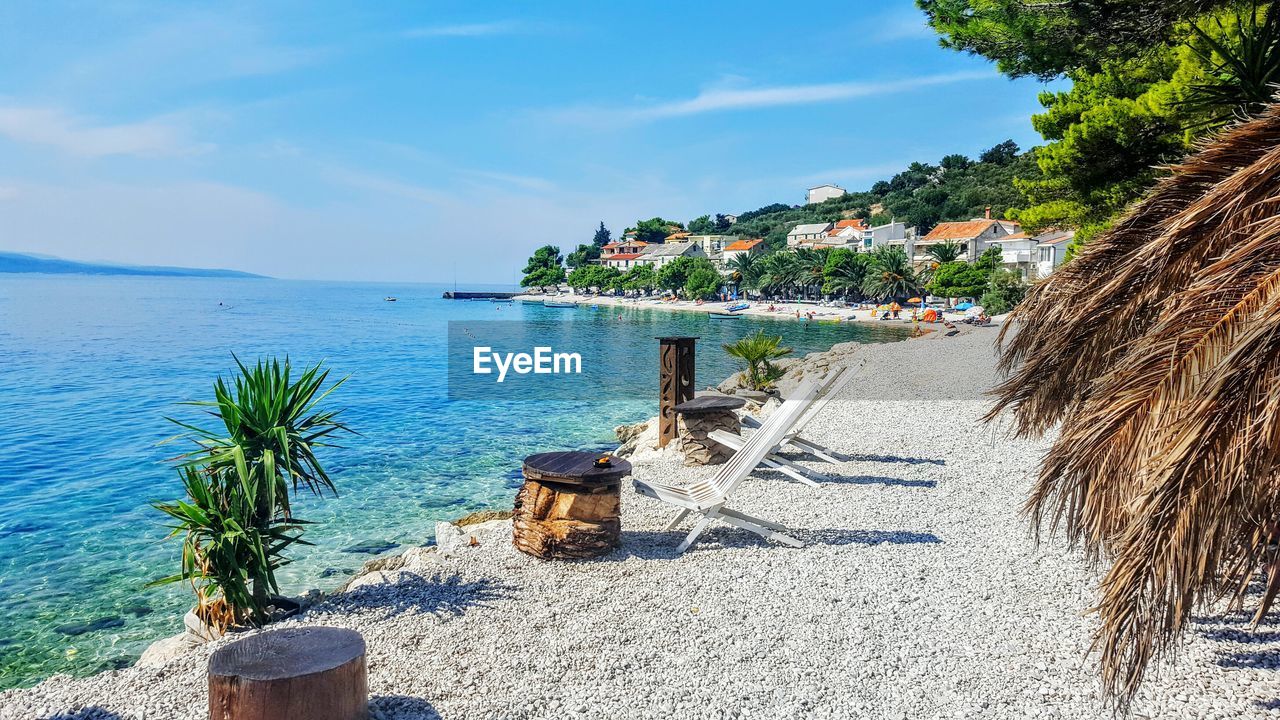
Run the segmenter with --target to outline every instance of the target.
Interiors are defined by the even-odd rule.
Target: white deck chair
[[[818,385],[812,381],[801,384],[785,402],[767,418],[763,424],[719,470],[712,478],[697,482],[685,488],[654,481],[634,480],[633,484],[638,493],[681,508],[680,514],[665,528],[672,531],[688,515],[696,513],[702,516],[676,551],[682,553],[692,545],[713,521],[721,521],[793,547],[802,547],[802,542],[780,532],[786,528],[780,524],[750,516],[724,507],[737,487],[764,459],[811,403]]]
[[[761,463],[801,482],[816,487],[816,480],[825,481],[831,479],[826,475],[802,466],[782,457],[779,453],[785,445],[791,445],[828,463],[839,463],[829,449],[803,438],[801,434],[810,421],[821,414],[832,398],[849,384],[862,368],[861,364],[830,373],[819,380],[820,386],[814,400]],[[746,437],[718,429],[709,435],[711,439],[736,451],[748,441]],[[762,423],[749,415],[743,415],[742,425],[760,428]]]

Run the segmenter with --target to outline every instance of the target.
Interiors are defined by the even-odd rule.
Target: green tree
[[[574,269],[589,265],[592,261],[597,260],[601,257],[601,248],[593,243],[591,244],[582,244],[572,253],[565,258],[565,263],[569,268]]]
[[[859,253],[847,248],[835,248],[827,256],[823,271],[823,283],[822,292],[826,294],[847,296],[853,294],[860,294],[871,255],[867,253]]]
[[[870,253],[862,288],[864,295],[876,299],[899,298],[908,298],[918,293],[920,288],[910,261],[903,250],[898,247],[883,246]]]
[[[986,291],[988,278],[991,271],[978,265],[960,261],[944,262],[934,271],[928,287],[929,294],[947,298],[979,298]]]
[[[714,225],[714,232],[721,234],[727,233],[731,229],[732,224],[724,214],[717,213],[715,216]]]
[[[558,247],[551,245],[546,245],[537,249],[525,266],[521,283],[521,287],[554,287],[565,280],[565,271],[562,265],[563,258]]]
[[[708,258],[701,257],[680,257],[669,262],[657,271],[658,286],[668,290],[675,291],[684,289],[691,275],[699,269],[708,269],[719,274],[714,265]]]
[[[683,289],[685,297],[692,300],[704,300],[714,298],[720,290],[723,280],[718,271],[712,267],[697,267],[689,273]]]
[[[606,228],[605,224],[601,221],[598,228],[595,232],[592,243],[598,248],[602,247],[611,242],[611,232]]]
[[[709,215],[704,215],[690,221],[688,225],[688,232],[699,235],[706,234],[712,234],[715,230],[715,226]]]
[[[649,292],[658,286],[658,280],[657,273],[649,263],[643,263],[632,266],[619,280],[619,286],[626,290]]]
[[[730,280],[742,291],[758,291],[761,287],[761,278],[764,268],[759,255],[748,253],[743,253],[737,255],[726,264],[730,272]]]
[[[1019,274],[1006,269],[997,269],[989,275],[986,292],[981,296],[979,303],[988,314],[995,315],[1007,313],[1020,302],[1026,294],[1027,286]]]
[[[653,244],[659,244],[664,242],[666,237],[672,234],[683,230],[683,224],[663,219],[659,217],[655,217],[648,220],[639,221],[634,228],[628,230],[636,231],[638,240]]]

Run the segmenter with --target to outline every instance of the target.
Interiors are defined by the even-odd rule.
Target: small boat
[[[731,313],[739,311],[744,310],[750,307],[748,303],[738,303],[736,304],[730,305],[725,308],[725,311]]]
[[[555,308],[576,308],[577,304],[572,302],[550,301],[546,301],[542,304],[546,307]]]
[[[510,298],[489,298],[490,303],[504,303],[509,304],[515,302]]]
[[[729,312],[728,312],[711,312],[709,314],[711,319],[723,320],[724,319],[739,319],[745,316]]]
[[[545,301],[544,300],[530,299],[521,299],[520,302],[521,304],[532,305],[543,305]]]
[[[386,302],[397,302],[397,298],[393,296],[388,296],[384,298],[385,303]]]

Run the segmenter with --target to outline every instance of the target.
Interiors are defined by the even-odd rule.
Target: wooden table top
[[[674,406],[674,410],[677,414],[694,415],[713,412],[722,412],[735,410],[741,408],[745,405],[745,399],[737,397],[718,395],[704,395]]]
[[[628,461],[605,453],[596,453],[576,451],[565,451],[534,454],[525,458],[523,468],[526,478],[571,484],[592,485],[605,485],[619,482],[625,476],[631,474],[632,466]],[[610,466],[603,468],[594,466],[595,460],[606,455],[610,458]]]

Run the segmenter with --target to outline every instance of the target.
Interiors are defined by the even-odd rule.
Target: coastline
[[[898,320],[878,320],[873,310],[821,306],[813,303],[783,302],[739,301],[750,305],[747,309],[733,313],[737,315],[781,320],[806,321],[805,312],[814,311],[814,322],[858,322],[872,325],[905,326],[913,325],[910,315],[910,308],[906,308]],[[706,314],[724,312],[724,308],[733,302],[707,302],[700,304],[686,300],[666,301],[642,300],[612,296],[598,296],[521,294],[514,297],[516,301],[541,302],[548,299],[588,306],[594,305],[635,309],[651,309],[673,311],[696,312]],[[955,323],[964,317],[963,313],[947,312],[942,316]],[[772,313],[767,309],[772,304],[779,309]],[[927,328],[932,325],[925,323],[918,323]],[[940,322],[932,326],[941,326]]]
[[[968,328],[952,338],[938,332],[904,342],[860,346],[852,350],[865,369],[810,426],[813,437],[842,455],[836,467],[795,460],[835,476],[815,489],[759,472],[734,497],[740,510],[785,524],[806,546],[793,550],[722,525],[686,555],[673,552],[684,531],[664,531],[672,511],[623,487],[623,546],[600,561],[540,561],[513,550],[507,520],[441,528],[442,542],[388,558],[282,626],[322,624],[356,629],[369,643],[371,717],[695,717],[702,707],[733,707],[745,716],[777,714],[853,717],[1113,717],[1101,696],[1087,651],[1096,618],[1082,614],[1094,600],[1095,571],[1054,541],[1035,546],[1018,511],[1046,442],[1006,438],[976,423],[988,403],[981,393],[995,379],[992,328]],[[141,665],[76,680],[58,675],[30,689],[0,692],[0,718],[36,717],[203,718],[205,663],[224,640],[181,652],[151,667]],[[1200,622],[1181,653],[1144,688],[1133,710],[1149,717],[1258,715],[1258,705],[1280,695],[1280,680],[1264,667],[1222,665],[1224,654],[1263,652],[1280,641],[1248,637],[1240,618]],[[691,468],[657,451],[634,461],[636,478],[697,481],[715,468]],[[705,683],[705,667],[733,667],[718,683]],[[525,637],[535,650],[513,649],[511,639]],[[946,380],[963,366],[965,383]]]

